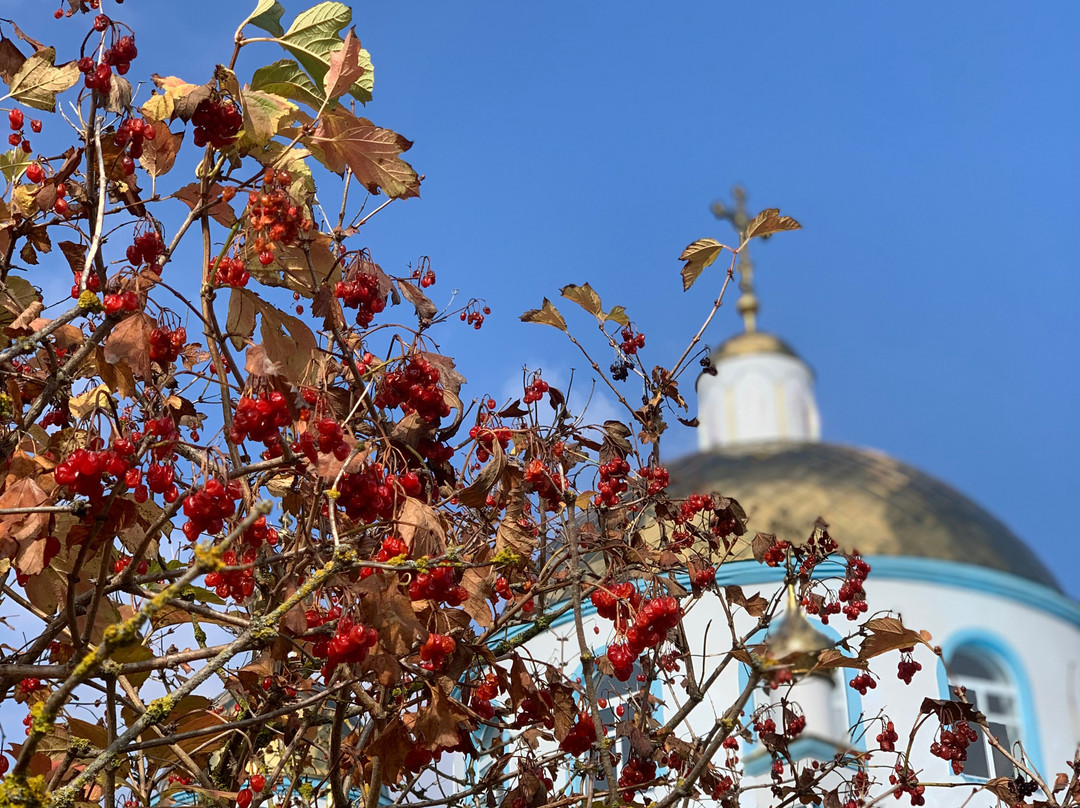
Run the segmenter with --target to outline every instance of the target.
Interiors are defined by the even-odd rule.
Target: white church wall
[[[706,451],[748,444],[783,440],[795,443],[817,441],[820,437],[820,420],[813,392],[813,379],[809,369],[799,358],[777,353],[728,357],[717,363],[715,376],[704,374],[699,378],[697,389],[699,404],[699,449]]]
[[[1080,606],[1051,590],[1007,574],[975,566],[923,559],[870,558],[874,570],[866,584],[870,611],[891,609],[900,613],[906,626],[929,631],[948,657],[962,646],[985,654],[1007,670],[1015,683],[1020,737],[1031,760],[1050,776],[1073,756],[1080,733],[1080,718],[1077,713],[1077,671],[1080,666]],[[834,714],[828,727],[807,725],[806,736],[828,736],[843,727],[887,713],[901,734],[897,747],[902,749],[924,698],[950,698],[943,667],[927,648],[918,648],[915,657],[924,667],[907,686],[895,676],[899,654],[886,654],[874,668],[881,675],[876,687],[862,697],[846,684],[855,672],[843,669],[839,674],[843,693],[833,700]],[[706,593],[699,601],[687,601],[686,631],[692,640],[696,676],[709,676],[731,645],[731,635],[719,599]],[[573,673],[580,670],[578,639],[572,621],[566,621],[526,643],[527,654]],[[692,712],[687,726],[695,733],[705,735],[725,708],[735,700],[747,678],[740,664],[732,661],[718,679],[711,696]],[[767,597],[778,594],[781,571],[744,561],[720,568],[722,583],[740,583],[749,595],[758,590]],[[965,776],[954,776],[948,763],[929,754],[928,747],[936,730],[931,721],[918,735],[912,760],[924,781],[965,783]],[[585,609],[585,632],[594,653],[601,653],[614,638],[610,622]],[[664,701],[657,718],[662,722],[686,701],[679,671],[655,694]],[[928,793],[928,805],[961,806],[972,794],[964,787]],[[870,722],[861,730],[867,737],[852,744],[855,749],[873,748],[882,724]],[[618,683],[612,677],[599,677],[600,690],[614,705]],[[770,805],[767,787],[748,794],[745,805]],[[826,691],[816,687],[815,708],[807,700],[808,716],[821,714]],[[740,756],[743,766],[761,751],[741,742]],[[839,615],[830,620],[832,630],[843,633],[853,625]],[[972,806],[995,805],[994,797],[983,793],[965,804]],[[745,634],[755,621],[740,613],[735,630]],[[891,754],[876,753],[873,763],[886,766],[896,760]],[[765,774],[750,780],[768,783],[766,763]],[[758,705],[768,700],[766,694],[756,697]],[[628,684],[633,690],[641,687],[633,679]],[[703,657],[700,638],[707,638]]]

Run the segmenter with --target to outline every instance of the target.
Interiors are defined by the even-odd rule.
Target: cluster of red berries
[[[639,790],[643,792],[646,788],[643,784],[651,782],[656,776],[656,763],[651,760],[643,759],[633,754],[622,770],[618,779],[618,784],[622,793],[623,800],[630,803],[634,798],[635,792]]]
[[[468,593],[465,588],[456,583],[456,573],[454,567],[444,566],[438,566],[427,572],[421,572],[417,574],[408,587],[409,596],[413,601],[428,600],[439,602],[444,602],[454,607],[462,605],[468,598]]]
[[[708,566],[695,570],[693,578],[693,583],[699,587],[707,587],[712,585],[715,581],[716,571],[713,566]]]
[[[222,561],[227,568],[208,573],[205,579],[207,587],[212,588],[218,596],[224,599],[229,597],[239,602],[251,596],[254,592],[255,586],[253,565],[257,558],[257,551],[249,548],[239,557],[234,549],[226,550],[222,555]],[[235,569],[228,569],[242,563],[245,568]]]
[[[645,343],[645,337],[643,333],[635,333],[632,326],[628,325],[622,329],[621,333],[622,341],[620,347],[624,354],[628,355],[632,355],[636,354],[638,350],[644,347]]]
[[[419,476],[416,472],[409,471],[399,475],[388,475],[386,481],[388,485],[399,486],[404,494],[408,497],[417,498],[421,498],[424,493],[424,488]]]
[[[150,230],[134,237],[132,244],[127,247],[125,254],[128,262],[134,267],[145,265],[156,269],[159,259],[165,253],[165,243],[157,230]]]
[[[381,381],[374,400],[375,405],[381,408],[390,408],[399,407],[407,415],[415,411],[422,420],[428,423],[438,423],[441,418],[450,415],[451,406],[445,401],[438,368],[422,357],[414,354],[410,356],[407,365],[387,372]]]
[[[650,496],[657,494],[667,488],[670,483],[669,471],[664,466],[656,466],[654,467],[646,467],[639,470],[639,476],[647,482],[647,494]]]
[[[868,689],[876,689],[876,680],[868,673],[860,673],[854,677],[849,682],[849,686],[858,691],[861,695],[865,696]]]
[[[173,465],[157,464],[152,464],[147,468],[146,477],[146,484],[150,492],[162,495],[164,500],[168,503],[175,502],[179,497],[179,492],[175,482],[175,471]],[[136,491],[136,500],[139,495]]]
[[[838,588],[837,597],[840,602],[845,604],[841,610],[849,620],[853,621],[868,610],[868,605],[865,599],[866,595],[863,584],[870,572],[870,566],[855,552],[848,560],[845,582]]]
[[[597,740],[596,729],[592,717],[588,712],[582,711],[578,715],[572,728],[560,743],[560,749],[574,757],[578,757],[585,754]]]
[[[131,452],[120,451],[114,443],[114,449],[76,449],[55,467],[54,474],[55,482],[75,493],[86,497],[92,502],[99,502],[104,494],[104,480],[107,475],[119,480],[123,478],[127,482],[127,472],[131,469],[134,446],[130,446]],[[129,448],[129,440],[121,448]]]
[[[488,673],[481,684],[476,686],[470,701],[470,706],[482,719],[489,720],[494,717],[495,710],[491,703],[501,690],[497,676],[493,673]]]
[[[107,316],[114,317],[122,313],[128,313],[136,311],[140,309],[140,301],[138,295],[133,291],[129,290],[122,293],[109,293],[104,296],[103,301],[105,312]]]
[[[436,276],[434,271],[429,268],[424,272],[420,269],[413,270],[412,277],[423,288],[428,288],[436,283]]]
[[[902,763],[897,763],[894,769],[894,773],[889,776],[889,783],[895,786],[893,793],[896,799],[900,799],[906,792],[910,797],[911,805],[916,806],[925,805],[925,786],[919,784],[916,773]]]
[[[726,752],[725,765],[730,768],[734,768],[738,764],[739,760],[737,753],[739,749],[739,744],[738,739],[735,735],[731,735],[723,740],[722,746]]]
[[[159,326],[152,330],[149,337],[149,358],[162,366],[175,361],[186,344],[186,329],[182,327],[171,329]]]
[[[264,775],[260,774],[256,774],[249,777],[248,786],[238,791],[236,801],[238,808],[248,808],[252,802],[255,794],[261,793],[265,787],[266,783],[266,779]],[[184,784],[190,784],[189,778],[184,778],[188,782]]]
[[[395,558],[404,557],[408,557],[409,553],[408,549],[404,541],[399,537],[391,535],[383,539],[379,550],[376,554],[373,560],[380,563],[386,563]],[[361,578],[365,578],[380,571],[373,567],[364,567],[360,574]]]
[[[279,535],[276,529],[267,524],[265,514],[257,518],[244,532],[240,538],[240,542],[253,549],[259,549],[264,543],[270,546],[277,546]]]
[[[8,138],[8,143],[13,147],[20,147],[23,152],[29,154],[32,148],[29,140],[25,138],[23,130],[25,120],[23,112],[17,108],[13,108],[8,112],[9,124],[12,131]],[[33,119],[30,123],[33,133],[40,133],[43,123],[37,119]],[[31,182],[40,182],[42,179],[33,179],[28,168],[27,175]],[[41,166],[33,164],[37,169],[41,172]]]
[[[967,757],[967,747],[978,739],[977,733],[968,721],[962,720],[954,723],[950,729],[942,729],[938,739],[933,742],[930,747],[931,754],[942,759],[950,762],[954,774],[960,774],[963,770]]]
[[[599,491],[593,499],[593,504],[598,507],[614,507],[618,504],[619,496],[628,489],[628,484],[625,478],[630,470],[630,465],[625,459],[616,457],[599,466],[600,480],[597,487]]]
[[[806,728],[806,719],[805,715],[797,715],[787,714],[787,719],[785,728],[787,737],[790,739],[796,739]]]
[[[459,316],[461,321],[473,326],[474,330],[479,330],[482,326],[486,316],[490,315],[491,311],[490,307],[486,306],[479,310],[470,308],[461,312]]]
[[[337,460],[343,461],[348,457],[351,450],[348,444],[344,440],[344,430],[340,424],[332,418],[324,417],[315,424],[315,429],[306,431],[292,444],[291,448],[294,453],[303,453],[312,464],[318,463],[318,453],[327,454],[333,454]]]
[[[626,643],[633,654],[638,655],[645,649],[658,646],[666,637],[669,631],[677,625],[682,616],[682,610],[675,597],[660,597],[648,601],[638,610],[635,622],[626,632]]]
[[[502,449],[506,449],[512,436],[512,430],[505,427],[490,428],[474,424],[469,433],[470,438],[477,441],[476,458],[479,463],[487,462],[496,441]]]
[[[540,377],[539,373],[536,373],[531,382],[526,388],[524,393],[523,402],[527,405],[540,401],[549,389],[549,384]]]
[[[388,484],[383,472],[381,464],[375,464],[343,475],[337,486],[339,494],[337,502],[351,520],[358,523],[369,523],[390,518],[393,514],[395,498],[393,488]]]
[[[113,569],[115,574],[119,574],[129,567],[132,559],[127,556],[122,556],[114,561]],[[140,575],[144,575],[148,572],[149,566],[148,561],[144,559],[136,566],[136,573]]]
[[[183,512],[187,519],[182,529],[185,536],[190,542],[195,542],[202,533],[216,534],[223,529],[225,520],[236,514],[236,502],[242,498],[242,488],[239,482],[235,480],[225,483],[215,478],[207,480],[202,488],[185,497],[183,503]]]
[[[734,781],[732,777],[724,775],[717,778],[713,787],[710,793],[711,798],[716,801],[722,800],[734,787]]]
[[[689,522],[702,511],[711,512],[714,508],[714,502],[710,496],[702,494],[690,494],[680,505],[680,512],[675,522],[682,524]]]
[[[631,616],[639,608],[642,599],[640,593],[631,582],[623,582],[607,588],[599,588],[593,591],[590,599],[597,612],[598,616],[613,621],[616,632],[622,632],[628,627]]]
[[[887,752],[891,752],[895,751],[895,745],[899,738],[894,726],[894,722],[890,720],[886,724],[885,728],[875,737],[881,750]]]
[[[542,460],[535,458],[526,465],[524,477],[525,482],[531,484],[536,493],[543,503],[546,511],[556,511],[563,500],[563,494],[569,486],[569,482],[563,473],[549,470]]]
[[[175,455],[175,443],[180,437],[179,431],[174,421],[168,415],[160,418],[148,420],[146,424],[146,433],[155,438],[157,444],[151,450],[154,457],[159,460]],[[142,436],[138,431],[132,433],[132,441],[141,440]]]
[[[273,262],[275,249],[295,243],[300,233],[310,231],[313,222],[305,216],[303,208],[294,202],[287,191],[292,179],[290,172],[283,170],[276,171],[269,169],[265,172],[263,189],[249,193],[247,214],[250,231],[254,237],[252,245],[262,265],[266,266]]]
[[[19,700],[25,700],[34,692],[44,689],[45,685],[37,678],[30,677],[20,680],[16,687],[16,694]]]
[[[278,443],[281,428],[287,426],[292,422],[286,398],[280,391],[267,392],[263,391],[253,396],[244,396],[239,399],[229,435],[229,440],[238,445],[248,439],[263,443],[269,447]]]
[[[898,678],[910,686],[913,676],[922,669],[922,664],[912,659],[912,655],[914,651],[914,647],[908,647],[899,649],[902,656],[898,664]]]
[[[378,642],[378,632],[374,628],[357,623],[348,615],[342,615],[338,620],[336,630],[327,647],[326,661],[322,667],[322,676],[328,680],[339,664],[361,663],[365,660],[369,652]]]
[[[215,149],[223,149],[234,143],[243,124],[243,116],[235,103],[217,98],[206,98],[197,105],[191,119],[194,126],[193,139],[195,146],[202,147],[208,144]]]
[[[78,60],[77,65],[80,72],[84,74],[84,83],[86,88],[102,93],[109,93],[113,68],[119,76],[126,74],[130,67],[130,62],[137,58],[138,52],[133,37],[128,34],[117,39],[115,43],[104,51],[100,62],[95,63],[93,57],[85,56]],[[106,17],[106,27],[108,22]]]
[[[429,671],[441,670],[445,666],[446,657],[453,653],[456,647],[456,642],[452,637],[435,633],[431,633],[419,649],[419,653],[421,661],[421,667]]]
[[[125,118],[118,127],[113,139],[114,145],[122,149],[126,148],[126,152],[121,159],[121,168],[124,175],[129,176],[133,174],[135,169],[135,161],[143,155],[144,141],[153,141],[156,134],[154,126],[150,121],[133,118]]]
[[[784,540],[780,540],[775,542],[765,550],[762,557],[765,564],[771,567],[779,566],[785,562],[790,543]],[[817,613],[810,610],[808,605],[808,613],[815,614]],[[827,623],[827,617],[823,617],[823,622]],[[836,614],[839,612],[839,605],[837,604]]]
[[[343,306],[357,309],[356,321],[360,327],[365,328],[369,326],[375,315],[383,311],[386,304],[386,294],[380,291],[378,277],[373,273],[359,271],[350,279],[339,281],[335,284],[334,294],[341,302]]]
[[[244,288],[251,277],[246,269],[245,261],[237,257],[229,258],[224,256],[219,263],[217,259],[213,259],[208,266],[209,271],[213,274],[214,281],[219,286],[229,286],[235,288]]]

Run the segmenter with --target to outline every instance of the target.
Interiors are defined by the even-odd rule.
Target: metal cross
[[[754,291],[753,277],[754,266],[749,254],[749,245],[745,245],[740,252],[736,267],[740,277],[739,286],[741,294],[736,306],[743,319],[745,332],[750,333],[756,332],[756,319],[758,308],[758,301]],[[735,202],[733,208],[716,201],[711,207],[713,214],[719,219],[729,221],[737,233],[740,245],[745,239],[747,229],[754,217],[747,212],[746,203],[747,194],[743,187],[735,186],[731,192]]]

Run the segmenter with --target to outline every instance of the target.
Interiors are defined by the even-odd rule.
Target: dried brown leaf
[[[520,316],[521,322],[544,324],[550,325],[557,328],[562,331],[567,332],[567,327],[566,322],[562,316],[550,301],[545,296],[541,308],[527,311]]]
[[[149,336],[154,327],[154,321],[143,312],[136,312],[120,322],[113,330],[105,342],[104,359],[111,364],[122,362],[126,363],[135,375],[145,379],[149,379],[151,371],[149,349]]]
[[[711,238],[704,238],[696,241],[686,247],[678,259],[686,262],[681,271],[683,282],[684,291],[689,289],[705,269],[713,263],[726,246]]]
[[[794,219],[788,216],[780,216],[778,209],[772,208],[761,211],[748,225],[745,238],[748,240],[755,237],[763,237],[778,232],[801,229],[801,225]]]

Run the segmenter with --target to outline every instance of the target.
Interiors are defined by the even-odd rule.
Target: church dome
[[[915,468],[876,451],[819,443],[777,442],[695,454],[669,464],[673,495],[682,496],[694,492],[717,491],[738,500],[748,514],[750,532],[773,533],[784,539],[806,539],[819,516],[830,524],[830,533],[843,549],[869,555],[920,557],[973,564],[1016,575],[1060,591],[1052,574],[1021,540],[989,512],[948,485]]]

